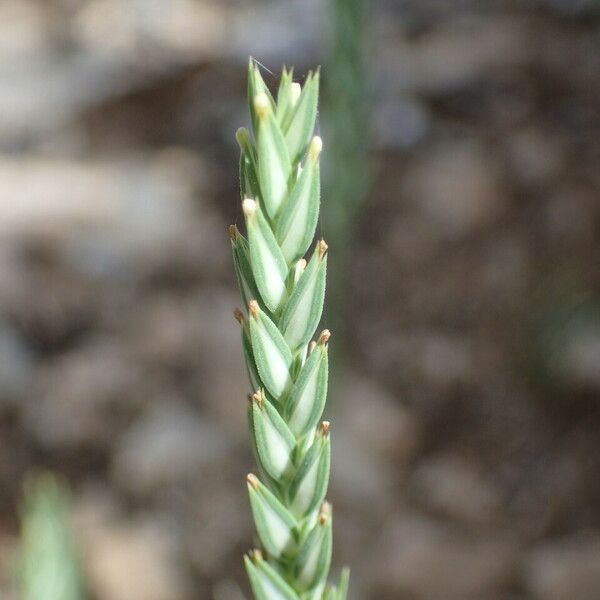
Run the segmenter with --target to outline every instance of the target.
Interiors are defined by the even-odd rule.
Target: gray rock
[[[112,229],[122,232],[139,245],[146,240],[146,249],[150,248],[149,238],[155,244],[180,232],[190,218],[194,182],[182,178],[183,162],[191,157],[183,153],[166,152],[149,161],[84,161],[64,159],[0,157],[0,193],[14,201],[0,206],[0,234],[4,237],[52,231],[77,226],[83,232],[85,228]]]
[[[531,185],[539,185],[560,175],[564,151],[559,142],[544,131],[533,128],[527,128],[512,134],[507,141],[512,172],[523,183]]]
[[[218,580],[213,589],[213,594],[214,600],[245,600],[245,597],[237,583],[230,579]]]
[[[178,546],[172,532],[161,515],[154,514],[127,520],[122,517],[118,506],[111,500],[104,497],[97,498],[88,496],[77,503],[74,514],[75,530],[81,547],[88,584],[95,598],[102,600],[182,600],[189,597],[191,587],[179,561]]]
[[[131,281],[134,276],[141,277],[155,269],[171,270],[175,268],[207,272],[220,269],[229,258],[225,224],[220,215],[205,202],[198,201],[197,192],[208,187],[210,180],[207,170],[198,156],[182,149],[172,148],[144,158],[115,161],[106,161],[36,158],[0,158],[0,195],[13,198],[13,202],[0,206],[0,239],[10,241],[24,237],[50,239],[66,264],[88,277]]]
[[[30,388],[34,372],[35,360],[30,350],[20,335],[9,326],[0,324],[0,409],[15,406],[17,401],[22,399]]]
[[[434,258],[440,247],[440,240],[438,236],[433,236],[427,222],[414,213],[408,214],[403,213],[394,217],[385,240],[385,246],[392,257],[404,268],[411,270],[417,269],[421,265]],[[362,279],[365,286],[369,285],[369,280]]]
[[[182,68],[222,51],[227,40],[226,23],[228,12],[220,3],[198,2],[191,0],[158,1],[150,3],[135,0],[135,8],[125,0],[96,0],[67,8],[44,9],[42,5],[26,0],[19,2],[11,0],[0,5],[0,23],[4,23],[0,55],[0,147],[9,147],[24,140],[46,140],[62,130],[69,129],[83,112]]]
[[[430,123],[430,117],[423,104],[409,98],[396,101],[388,100],[377,105],[373,117],[372,127],[377,146],[387,150],[396,150],[409,148],[422,140],[429,133]]]
[[[591,190],[587,190],[579,185],[565,187],[561,186],[554,193],[549,196],[544,208],[543,223],[547,234],[558,248],[565,246],[586,247],[594,243],[596,232],[594,225],[597,206],[597,198]]]
[[[392,396],[374,381],[348,374],[343,379],[333,401],[335,409],[332,425],[335,429],[339,428],[353,439],[355,444],[359,444],[385,462],[392,461],[400,470],[413,457],[418,440],[419,434],[416,418],[410,410],[402,404],[400,399]]]
[[[596,532],[588,535],[582,534],[542,544],[532,550],[525,564],[525,580],[528,591],[538,600],[597,600],[600,596],[600,533]]]
[[[127,322],[129,329],[128,335],[132,349],[136,356],[149,370],[168,369],[187,367],[198,369],[201,362],[199,352],[202,348],[200,335],[203,319],[201,308],[198,303],[175,294],[167,293],[158,293],[146,300]]]
[[[251,391],[241,346],[239,325],[233,317],[233,308],[242,305],[238,293],[223,289],[215,288],[211,290],[202,290],[195,298],[200,322],[199,347],[202,357],[202,380],[198,382],[198,394],[202,395],[204,404],[210,412],[230,434],[245,441],[247,436],[246,398]]]
[[[524,63],[531,59],[531,51],[526,38],[527,31],[519,21],[508,19],[457,18],[445,20],[442,27],[433,28],[428,34],[412,39],[405,38],[401,33],[383,24],[381,29],[389,34],[379,36],[376,69],[378,86],[385,92],[392,94],[414,92],[440,94],[453,92],[500,67]]]
[[[98,338],[89,341],[86,345],[46,363],[42,366],[35,383],[34,396],[25,406],[25,424],[38,442],[47,447],[62,447],[74,445],[102,445],[111,438],[119,415],[114,408],[136,405],[138,399],[135,392],[139,385],[139,370],[129,359],[126,351],[113,339]]]
[[[334,434],[332,446],[332,465],[331,484],[332,492],[356,507],[368,508],[373,511],[377,507],[382,510],[391,502],[391,494],[395,481],[394,471],[390,463],[381,461],[379,456],[345,430],[341,429],[335,430],[334,424]]]
[[[102,56],[108,56],[135,64],[143,65],[143,59],[151,54],[156,64],[168,64],[187,63],[220,54],[224,49],[226,34],[227,7],[219,3],[189,0],[154,1],[151,5],[141,0],[93,0],[81,5],[73,20],[72,34],[83,50]]]
[[[516,549],[512,542],[503,540],[498,536],[493,538],[468,535],[441,523],[416,514],[406,514],[386,523],[381,542],[372,562],[373,586],[379,585],[396,593],[426,600],[471,600],[494,597],[510,584],[514,576]]]
[[[573,385],[591,389],[600,390],[600,318],[594,326],[590,323],[589,329],[576,332],[566,340],[566,344],[563,349],[564,355],[563,371],[569,382]]]
[[[443,144],[430,150],[407,172],[404,187],[404,194],[421,214],[423,219],[443,237],[452,239],[471,234],[494,222],[506,209],[506,199],[499,188],[495,168],[482,147],[466,142]]]
[[[561,15],[573,16],[577,16],[588,13],[593,14],[597,9],[597,3],[593,0],[537,0],[542,5],[546,5]]]
[[[230,438],[217,426],[186,406],[173,401],[154,407],[117,440],[112,467],[113,474],[119,484],[131,492],[142,495],[157,491],[166,486],[183,485],[202,477],[207,470],[219,471],[232,449]]]
[[[440,456],[428,460],[420,465],[411,477],[411,488],[416,495],[420,506],[428,508],[443,515],[477,525],[494,523],[499,517],[501,506],[501,501],[499,491],[492,483],[486,481],[475,471],[471,465],[457,457],[447,456]]]
[[[416,330],[393,336],[375,335],[369,342],[369,350],[368,357],[373,369],[393,374],[398,379],[398,365],[402,365],[403,372],[427,382],[428,386],[440,389],[473,380],[477,366],[477,361],[473,340],[460,335],[448,334],[434,330]]]
[[[323,0],[291,0],[284,3],[272,1],[250,5],[238,5],[231,16],[231,29],[228,41],[229,50],[234,57],[245,62],[250,54],[278,71],[282,63],[293,62],[297,65],[317,62],[323,43],[323,20],[322,15],[326,8]]]
[[[249,544],[255,535],[245,487],[243,483],[243,477],[227,477],[228,473],[221,473],[210,478],[204,478],[193,494],[189,509],[186,513],[186,520],[184,536],[184,542],[191,561],[196,570],[205,578],[212,578],[218,575],[231,553],[241,546]]]

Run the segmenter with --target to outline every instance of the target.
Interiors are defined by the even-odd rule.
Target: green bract
[[[81,566],[69,522],[69,497],[66,488],[50,474],[44,474],[35,480],[28,482],[22,522],[22,555],[18,571],[20,598],[24,600],[83,600],[87,595],[84,588]]]
[[[248,86],[252,133],[241,127],[236,135],[240,148],[240,183],[246,238],[232,225],[230,229],[235,270],[247,315],[237,309],[235,315],[241,326],[243,349],[252,388],[248,418],[260,478],[248,474],[250,503],[261,547],[245,556],[245,565],[256,600],[346,600],[349,572],[344,571],[338,586],[327,585],[332,552],[332,526],[331,507],[325,500],[329,478],[331,452],[328,422],[319,423],[325,407],[327,391],[329,330],[324,330],[314,339],[324,306],[328,246],[322,239],[315,244],[309,262],[304,257],[313,243],[319,215],[320,193],[319,160],[323,142],[314,133],[319,89],[319,72],[309,73],[303,86],[293,81],[293,72],[284,69],[275,101],[253,60],[249,63]]]

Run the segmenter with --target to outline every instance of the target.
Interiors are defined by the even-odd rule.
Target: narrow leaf
[[[302,461],[290,485],[289,497],[291,502],[290,507],[296,518],[301,519],[316,509],[323,501],[326,495],[329,478],[331,448],[327,425],[317,433],[314,442]]]
[[[267,474],[275,480],[279,480],[288,475],[292,467],[292,454],[295,447],[295,438],[277,411],[259,390],[254,396],[253,411],[252,419],[256,446],[261,465]]]
[[[327,245],[322,240],[315,250],[312,258],[299,280],[286,305],[281,318],[280,327],[283,332],[284,338],[293,352],[307,343],[312,338],[321,318],[323,307],[325,292],[327,259],[326,255]]]
[[[234,315],[241,327],[241,331],[242,345],[250,382],[253,390],[259,389],[261,383],[256,366],[250,338],[250,335],[248,323],[243,314],[239,309],[235,309]]]
[[[248,242],[241,234],[235,225],[231,225],[229,231],[231,240],[234,265],[241,295],[243,300],[246,305],[252,300],[260,296],[251,267],[250,263]]]
[[[296,550],[296,542],[294,538],[294,531],[297,525],[296,520],[275,496],[251,473],[248,477],[248,486],[250,501],[256,528],[263,546],[271,556],[279,558],[283,555],[289,555]]]
[[[256,438],[254,424],[253,408],[254,400],[252,395],[250,395],[249,400],[247,414],[249,430],[251,437],[252,448],[255,461],[258,467],[258,470],[261,480],[267,483],[272,490],[278,490],[278,482],[266,473],[261,463],[256,444]]]
[[[318,220],[320,196],[320,179],[319,158],[322,148],[321,137],[315,136],[311,143],[308,157],[300,175],[291,193],[283,205],[275,230],[283,254],[289,264],[305,254],[313,238]]]
[[[300,160],[304,154],[314,130],[316,117],[319,92],[319,71],[309,74],[303,87],[302,92],[294,110],[284,124],[285,139],[291,160],[292,164]]]
[[[282,304],[287,294],[286,285],[286,280],[288,273],[288,267],[273,234],[260,209],[254,200],[247,198],[242,203],[248,230],[250,260],[253,276],[262,299],[271,312],[276,312]]]
[[[292,354],[286,342],[275,325],[259,307],[257,301],[250,301],[249,306],[249,327],[254,357],[258,373],[265,387],[276,398],[280,398],[285,391],[290,387],[291,383],[290,369],[292,365]]]
[[[256,600],[298,600],[299,597],[280,575],[261,558],[255,558],[256,563],[246,556],[244,556],[244,562]],[[256,556],[258,552],[253,553]]]
[[[267,213],[271,219],[275,219],[286,196],[291,172],[291,164],[285,140],[268,99],[265,94],[258,94],[254,100],[255,109],[258,116],[257,150],[258,172],[261,189],[261,197]]]
[[[240,191],[242,199],[248,197],[258,197],[260,194],[260,187],[258,181],[257,172],[256,151],[252,144],[248,131],[244,128],[240,128],[236,133],[236,138],[241,149],[239,170],[240,180]]]
[[[239,170],[240,193],[241,199],[251,196],[255,196],[249,191],[249,187],[247,182],[246,165],[248,160],[242,151],[240,155]]]
[[[298,438],[302,436],[315,428],[321,417],[326,401],[327,392],[328,360],[327,342],[330,334],[326,329],[321,335],[320,341],[309,356],[292,389],[286,404],[286,413],[289,427]]]

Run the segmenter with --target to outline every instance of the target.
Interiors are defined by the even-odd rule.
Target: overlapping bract
[[[319,72],[309,73],[303,86],[293,82],[293,73],[284,69],[275,101],[253,61],[249,61],[248,92],[253,134],[242,128],[236,136],[241,149],[240,182],[246,237],[233,225],[230,230],[235,268],[246,313],[235,311],[242,330],[242,343],[252,389],[248,412],[251,433],[260,477],[248,475],[250,503],[262,549],[251,552],[244,560],[256,600],[345,600],[349,574],[345,571],[338,586],[327,585],[332,549],[332,518],[330,505],[325,500],[329,478],[330,458],[329,422],[320,423],[327,396],[329,331],[325,330],[314,339],[323,309],[327,263],[327,244],[322,240],[316,243],[308,261],[304,258],[313,242],[318,221],[320,198],[319,158],[322,147],[321,138],[313,135],[317,113]]]

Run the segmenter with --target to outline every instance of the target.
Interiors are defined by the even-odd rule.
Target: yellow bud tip
[[[258,302],[255,300],[251,300],[249,303],[248,308],[250,313],[253,317],[257,317],[260,309]]]
[[[300,84],[294,81],[291,85],[291,103],[292,107],[295,106],[296,102],[297,102],[301,94],[302,89]]]
[[[264,398],[261,390],[259,389],[254,393],[252,397],[255,402],[260,406],[262,406],[264,402]]]
[[[311,341],[309,345],[308,353],[309,355],[313,352],[317,345],[318,344],[314,341]]]
[[[320,426],[320,433],[321,433],[323,437],[327,437],[329,435],[330,429],[330,422],[328,421],[323,421]]]
[[[239,233],[236,225],[234,224],[233,224],[229,226],[228,231],[230,239],[235,242],[237,239],[238,233]]]
[[[244,215],[248,218],[252,217],[255,213],[257,209],[257,204],[255,200],[250,198],[245,198],[242,203],[242,208]]]
[[[251,557],[254,562],[257,563],[261,562],[263,560],[263,556],[261,551],[257,549],[256,549],[251,552]]]
[[[236,308],[233,313],[235,318],[241,326],[244,322],[244,316],[242,312],[239,308]]]
[[[303,258],[302,257],[296,264],[296,268],[300,271],[304,271],[304,270],[306,267],[307,263],[305,259]]]
[[[329,502],[324,502],[321,507],[319,514],[319,522],[321,525],[325,525],[328,521],[330,517],[331,513],[331,506]]]
[[[249,139],[249,134],[248,130],[244,127],[240,127],[236,132],[235,136],[237,141],[239,145],[242,150],[244,149]]]
[[[319,259],[322,260],[326,254],[328,250],[328,245],[324,240],[320,240],[318,243],[318,251]]]
[[[253,474],[249,473],[246,478],[249,485],[256,490],[258,490],[259,485],[259,481],[257,477]]]
[[[262,92],[255,96],[254,101],[254,107],[259,118],[262,119],[268,115],[270,103],[266,93]]]
[[[323,146],[322,138],[319,136],[314,136],[310,142],[309,153],[309,158],[315,163],[318,159],[322,150]]]
[[[327,344],[331,336],[331,334],[330,330],[326,329],[321,332],[321,333],[319,337],[318,342],[319,345],[323,345]]]

